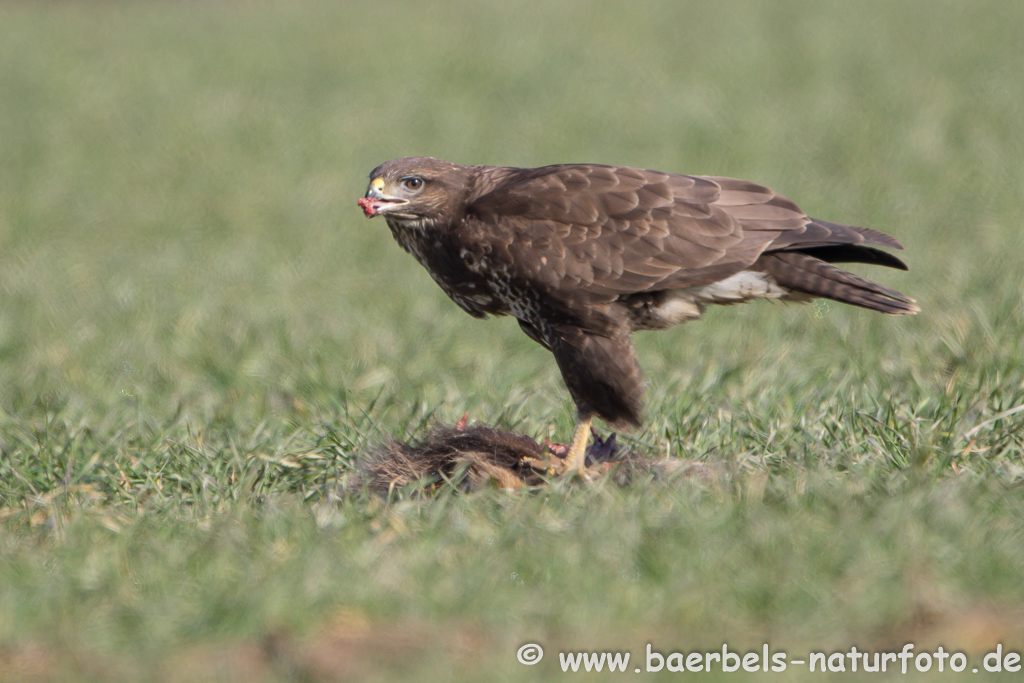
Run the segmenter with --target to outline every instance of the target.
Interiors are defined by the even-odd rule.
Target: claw
[[[591,432],[594,441],[586,451],[586,462],[587,466],[614,460],[618,453],[618,447],[616,441],[616,433],[612,433],[607,439],[602,439],[597,432],[591,427]]]

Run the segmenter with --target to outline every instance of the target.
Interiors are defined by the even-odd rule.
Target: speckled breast
[[[482,317],[486,315],[508,315],[510,311],[503,297],[495,295],[490,280],[485,274],[470,269],[458,245],[441,233],[419,224],[412,225],[389,220],[388,224],[396,241],[419,262],[447,295],[461,308],[475,317]]]

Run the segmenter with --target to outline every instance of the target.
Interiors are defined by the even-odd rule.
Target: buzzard
[[[629,335],[633,330],[661,330],[699,317],[707,304],[731,304],[758,298],[807,301],[818,296],[889,314],[912,314],[920,311],[911,298],[832,265],[851,261],[907,270],[903,261],[877,247],[903,249],[901,242],[879,231],[810,218],[790,200],[759,184],[730,178],[683,175],[611,165],[563,164],[532,168],[465,166],[428,157],[405,157],[386,162],[371,171],[368,191],[358,202],[367,217],[383,216],[395,240],[419,262],[452,300],[472,316],[513,315],[525,333],[552,352],[579,414],[566,461],[567,472],[583,469],[591,419],[599,417],[614,426],[640,426],[643,379]]]

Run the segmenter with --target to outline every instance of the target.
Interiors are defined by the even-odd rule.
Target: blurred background
[[[552,659],[559,648],[685,648],[771,641],[845,651],[851,643],[882,649],[915,638],[981,652],[998,642],[1021,643],[1024,396],[1024,134],[1024,3],[1009,1],[542,2],[253,0],[0,2],[0,680],[181,680],[320,680],[531,679],[560,675]],[[754,180],[789,196],[812,216],[875,228],[901,239],[911,271],[856,270],[919,300],[920,316],[891,318],[833,303],[721,307],[676,330],[636,336],[650,388],[645,428],[619,440],[647,455],[690,459],[707,467],[707,479],[572,492],[440,496],[438,502],[337,499],[336,485],[370,444],[420,435],[432,420],[470,419],[564,442],[575,417],[552,358],[510,321],[468,318],[356,203],[375,165],[404,155],[430,155],[466,164],[608,163]],[[549,660],[531,669],[516,664],[513,653],[532,639],[549,649]]]
[[[677,172],[737,176],[767,184],[822,218],[866,225],[897,235],[908,247],[909,276],[888,272],[877,276],[922,301],[924,316],[893,322],[830,305],[828,316],[762,305],[715,311],[700,324],[664,335],[641,335],[648,372],[687,373],[697,347],[724,318],[729,342],[742,346],[789,326],[819,342],[843,334],[919,335],[905,343],[917,367],[967,355],[967,345],[1000,344],[1001,315],[1019,315],[1022,77],[1020,14],[1015,3],[872,2],[823,6],[807,2],[522,3],[302,2],[3,3],[0,13],[0,406],[15,412],[46,402],[72,403],[83,416],[140,409],[160,420],[183,410],[206,422],[221,414],[257,421],[295,398],[330,413],[341,394],[362,402],[401,392],[431,405],[453,401],[492,420],[517,388],[527,386],[543,411],[567,402],[549,358],[506,320],[484,324],[465,318],[394,243],[382,223],[363,220],[355,204],[374,165],[399,155],[430,155],[465,163],[530,166],[575,161],[625,164]]]

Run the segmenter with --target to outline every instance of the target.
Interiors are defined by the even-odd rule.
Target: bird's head
[[[373,170],[370,175],[370,184],[364,197],[357,201],[367,218],[382,215],[401,221],[408,221],[449,217],[456,203],[464,194],[471,168],[427,157],[406,157],[386,162]]]

